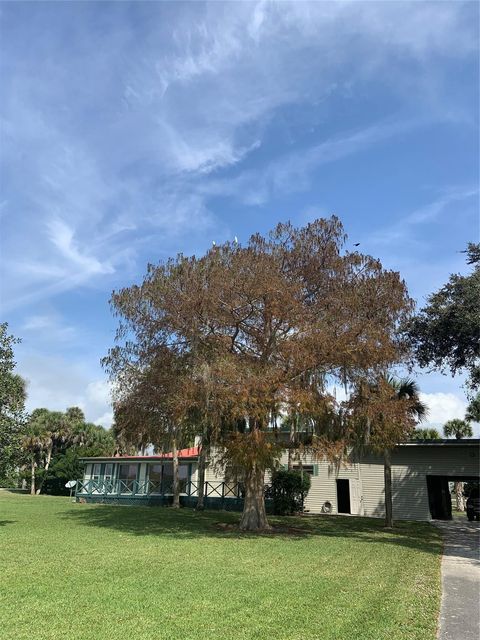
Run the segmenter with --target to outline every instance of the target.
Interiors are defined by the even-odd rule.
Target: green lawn
[[[381,521],[327,516],[301,519],[274,519],[275,523],[304,528],[305,534],[245,535],[218,528],[217,522],[236,522],[238,514],[211,512],[199,514],[187,509],[176,512],[167,508],[122,507],[74,504],[67,498],[26,496],[0,491],[0,637],[4,640],[22,639],[89,640],[119,639],[136,640],[235,640],[239,639],[292,640],[406,640],[411,639],[434,640],[440,597],[440,567],[441,541],[436,529],[427,524],[400,524],[393,534],[383,531]]]

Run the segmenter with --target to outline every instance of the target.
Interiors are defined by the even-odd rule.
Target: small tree
[[[303,510],[304,499],[308,493],[311,485],[310,475],[299,471],[287,470],[276,470],[272,472],[271,491],[271,495],[273,502],[275,515],[290,515]]]
[[[415,381],[408,379],[398,380],[390,376],[381,375],[375,382],[367,383],[363,380],[353,396],[350,404],[353,410],[353,419],[356,424],[360,421],[361,442],[378,453],[383,454],[384,464],[385,511],[385,526],[389,528],[393,527],[393,513],[391,453],[395,446],[411,437],[417,422],[423,420],[429,409],[419,400],[419,389]]]

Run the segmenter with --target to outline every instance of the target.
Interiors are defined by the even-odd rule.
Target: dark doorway
[[[430,512],[432,519],[445,520],[452,520],[452,508],[448,477],[426,476]]]
[[[338,513],[351,514],[350,501],[349,479],[336,479],[337,489],[337,507]]]

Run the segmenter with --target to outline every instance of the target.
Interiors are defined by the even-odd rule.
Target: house
[[[479,481],[480,472],[479,453],[480,440],[458,440],[412,441],[397,446],[392,454],[393,518],[409,520],[450,519],[451,515],[449,481]],[[347,462],[335,465],[306,454],[301,461],[302,472],[311,474],[311,488],[305,500],[304,509],[310,513],[350,514],[372,517],[384,517],[384,479],[382,458],[370,453],[359,454],[352,452]],[[172,498],[173,465],[171,454],[101,458],[84,458],[84,478],[76,484],[76,501],[128,504],[169,504]],[[213,459],[207,467],[205,475],[205,507],[240,511],[243,506],[243,490],[241,484],[225,476]],[[183,506],[195,506],[197,498],[199,447],[179,450],[180,501]],[[286,466],[287,454],[279,461]],[[266,482],[268,487],[269,477],[267,473]]]

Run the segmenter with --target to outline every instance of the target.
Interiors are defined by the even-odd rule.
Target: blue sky
[[[29,380],[29,405],[62,409],[75,403],[83,407],[89,419],[110,425],[109,389],[98,361],[113,343],[116,324],[107,305],[111,290],[140,280],[148,264],[178,253],[202,253],[215,241],[246,237],[288,219],[297,224],[334,213],[342,219],[351,241],[402,274],[419,305],[454,272],[465,272],[463,248],[479,236],[478,6],[477,2],[211,3],[46,3],[2,3],[1,8],[1,197],[1,315],[23,342],[17,350],[18,371]],[[435,424],[464,414],[465,400],[461,379],[434,373],[417,376]]]

